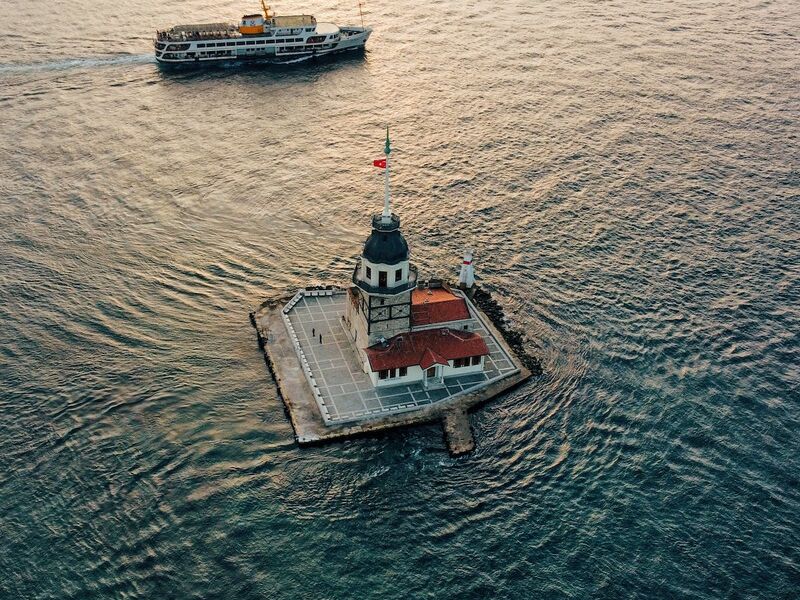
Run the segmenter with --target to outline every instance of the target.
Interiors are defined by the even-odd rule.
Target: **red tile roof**
[[[418,365],[423,369],[427,369],[435,364],[448,365],[448,360],[443,357],[436,352],[428,348],[424,352]]]
[[[389,339],[385,345],[377,344],[367,348],[366,352],[372,371],[376,371],[418,365],[426,369],[434,364],[445,364],[450,360],[474,356],[489,355],[489,350],[481,336],[476,333],[445,328],[435,329],[398,334]]]
[[[420,326],[466,319],[470,318],[469,312],[464,299],[453,294],[448,288],[417,288],[412,293],[412,326]]]

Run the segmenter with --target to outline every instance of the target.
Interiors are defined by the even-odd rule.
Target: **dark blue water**
[[[241,0],[156,2],[6,0],[0,15],[0,587],[1,598],[797,598],[800,594],[800,73],[800,11],[796,2],[514,1],[370,2],[367,22],[375,28],[366,57],[280,70],[227,68],[206,72],[161,73],[151,59],[151,31],[174,23],[224,20],[258,8]],[[380,155],[384,124],[393,129],[395,202],[416,262],[426,274],[455,275],[462,247],[475,245],[478,275],[543,360],[546,374],[472,415],[478,448],[468,457],[449,459],[438,427],[421,428],[312,449],[298,449],[247,318],[251,306],[307,283],[346,282],[383,190],[371,161]],[[292,0],[274,6],[280,14],[312,11],[322,20],[356,22],[354,3]]]

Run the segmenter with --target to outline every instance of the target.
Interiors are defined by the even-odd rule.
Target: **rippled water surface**
[[[161,72],[151,58],[153,29],[181,22],[226,20],[258,7],[247,0],[156,2],[4,0],[0,17],[0,598],[797,598],[800,587],[800,76],[800,10],[796,1],[514,0],[369,1],[367,20],[376,30],[364,57],[278,69],[246,68]],[[428,274],[454,275],[462,247],[476,245],[478,274],[544,361],[545,374],[472,415],[478,446],[471,456],[451,460],[435,426],[310,449],[298,449],[246,315],[253,305],[307,283],[345,282],[382,196],[380,174],[373,167],[387,121],[394,128],[396,204],[417,264]],[[282,0],[278,12],[313,11],[322,21],[357,22],[354,2]]]

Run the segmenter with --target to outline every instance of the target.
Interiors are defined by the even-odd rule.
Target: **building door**
[[[425,370],[425,379],[424,383],[426,388],[437,387],[442,384],[441,367],[437,365],[434,365]]]

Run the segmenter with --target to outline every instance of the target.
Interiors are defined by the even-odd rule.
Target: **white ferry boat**
[[[156,60],[162,64],[194,64],[233,61],[290,62],[347,51],[363,50],[372,30],[368,27],[362,26],[338,26],[328,23],[318,23],[313,15],[276,16],[265,2],[261,0],[263,14],[244,15],[239,23],[220,23],[185,25],[176,26],[164,31],[157,31],[154,43]]]

